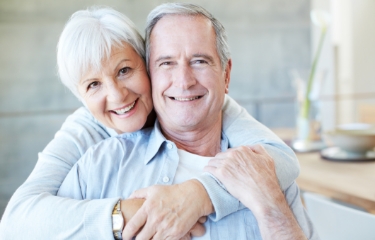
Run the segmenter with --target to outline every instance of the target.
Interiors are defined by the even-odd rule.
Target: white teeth
[[[199,98],[200,97],[186,98],[179,98],[175,97],[174,99],[178,101],[191,101]]]
[[[118,110],[112,110],[115,112],[120,115],[125,113],[129,111],[134,107],[135,103],[134,101],[133,104],[125,108]]]

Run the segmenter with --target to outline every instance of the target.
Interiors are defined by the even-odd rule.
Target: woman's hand
[[[144,199],[124,199],[123,201],[122,199],[120,204],[121,204],[120,208],[124,219],[125,224],[129,222],[130,220],[136,213],[141,207],[144,202]]]
[[[127,222],[123,232],[123,240],[130,240],[133,236],[137,235],[137,239],[152,239],[156,240],[160,239],[164,240],[169,239],[190,239],[190,234],[193,236],[200,236],[204,234],[204,228],[199,220],[201,216],[205,216],[213,212],[212,204],[206,191],[202,184],[196,180],[190,180],[181,184],[167,186],[157,185],[135,191],[129,198],[143,198],[145,200],[142,206],[128,223]]]

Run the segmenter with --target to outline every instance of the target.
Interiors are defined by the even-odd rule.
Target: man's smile
[[[170,99],[182,102],[191,101],[198,99],[199,99],[204,96],[196,96],[194,97],[170,97]]]

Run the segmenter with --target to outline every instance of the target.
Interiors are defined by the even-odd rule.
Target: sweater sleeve
[[[229,141],[229,147],[237,147],[243,145],[252,145],[259,144],[263,145],[275,162],[276,173],[281,187],[284,190],[292,184],[299,174],[299,165],[298,160],[292,149],[290,148],[278,137],[269,129],[257,121],[243,108],[227,95],[223,107],[223,131]],[[245,207],[241,203],[227,192],[222,184],[211,174],[206,173],[197,178],[205,187],[209,195],[216,212],[209,216],[213,221],[217,221],[226,216]]]
[[[109,239],[113,237],[112,232],[112,225],[110,213],[118,199],[79,200],[57,197],[56,194],[61,184],[72,167],[75,163],[86,151],[89,147],[110,136],[106,128],[99,124],[85,108],[80,108],[66,119],[60,130],[56,134],[54,138],[38,156],[37,164],[28,178],[16,191],[9,202],[2,218],[0,226],[0,239],[95,239]],[[92,238],[94,232],[96,235]]]

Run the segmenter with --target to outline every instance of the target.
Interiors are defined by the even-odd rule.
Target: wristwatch
[[[124,219],[121,210],[120,205],[120,201],[122,200],[119,200],[114,207],[112,214],[112,218],[113,234],[115,239],[117,240],[121,240],[122,238],[122,233],[124,226]]]

